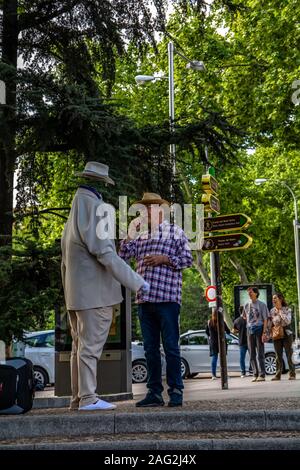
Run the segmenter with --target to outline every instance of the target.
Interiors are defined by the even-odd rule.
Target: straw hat
[[[171,204],[167,201],[163,199],[162,199],[160,195],[155,193],[145,192],[143,195],[142,199],[135,202],[135,204],[142,204],[146,205],[157,204],[165,204],[169,205]]]

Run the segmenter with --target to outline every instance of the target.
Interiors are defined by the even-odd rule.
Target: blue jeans
[[[248,346],[246,345],[241,345],[239,346],[240,350],[240,367],[241,373],[242,375],[246,375],[246,368],[245,359],[248,348]]]
[[[147,388],[157,394],[161,394],[163,390],[162,379],[160,344],[160,337],[161,335],[164,350],[166,357],[166,375],[167,383],[169,387],[168,391],[169,393],[175,388],[181,391],[184,387],[181,375],[181,364],[179,344],[179,323],[180,305],[175,302],[169,302],[151,303],[147,302],[138,305],[138,312],[144,343],[144,347],[148,373]]]
[[[216,377],[217,364],[218,358],[218,353],[211,356],[211,366],[212,376],[215,377]]]

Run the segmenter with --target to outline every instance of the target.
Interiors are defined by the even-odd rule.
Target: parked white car
[[[185,378],[191,378],[201,372],[211,372],[211,359],[209,355],[209,342],[205,330],[190,330],[180,336],[181,365],[182,375]],[[228,371],[240,371],[239,348],[238,337],[232,334],[226,334],[227,344],[228,344],[227,357],[227,367]],[[273,375],[276,371],[275,353],[273,343],[265,343],[265,369],[267,375]],[[283,359],[283,372],[288,370],[288,366],[287,359],[284,352]],[[248,364],[247,370],[249,370],[249,355],[247,352],[246,360]]]
[[[44,386],[54,383],[55,379],[54,374],[55,352],[54,344],[55,342],[54,330],[48,330],[44,331],[40,331],[24,334],[25,352],[24,356],[32,361],[34,369],[34,373],[36,380]],[[132,383],[142,383],[147,381],[147,370],[143,344],[139,342],[132,342]],[[163,372],[165,374],[165,361],[164,354],[161,353]]]

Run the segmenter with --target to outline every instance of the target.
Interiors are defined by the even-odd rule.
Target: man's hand
[[[144,263],[146,267],[147,266],[153,267],[165,264],[166,265],[170,265],[170,261],[168,257],[169,256],[161,255],[146,255],[144,259]]]
[[[145,281],[142,287],[141,286],[141,290],[142,294],[147,295],[149,294],[150,290],[150,285],[149,283]]]

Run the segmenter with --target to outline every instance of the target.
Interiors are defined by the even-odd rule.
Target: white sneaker
[[[247,376],[243,374],[242,373],[241,378],[245,378]]]
[[[218,378],[216,376],[212,376],[211,380],[216,380]]]
[[[111,410],[116,408],[116,405],[106,402],[100,399],[99,398],[96,402],[91,404],[79,407],[79,411],[85,411],[104,410]]]

